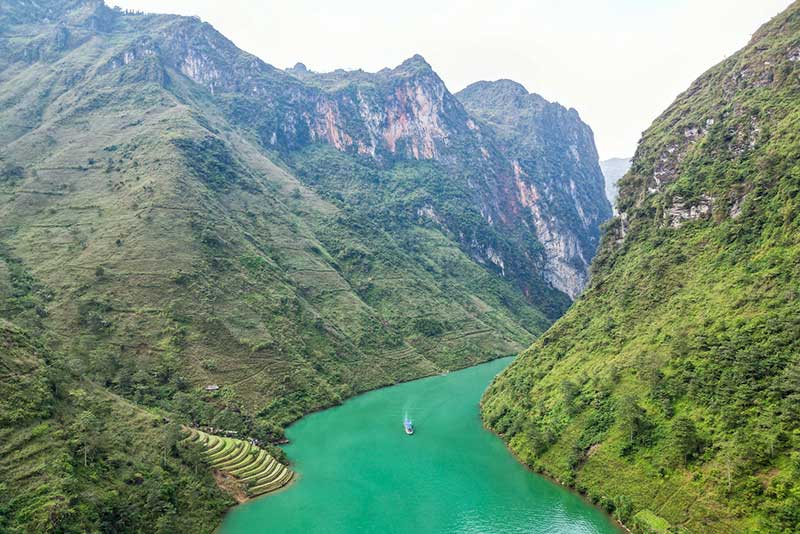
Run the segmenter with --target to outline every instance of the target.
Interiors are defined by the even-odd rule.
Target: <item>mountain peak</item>
[[[415,54],[409,58],[402,62],[398,68],[404,68],[427,69],[432,70],[431,66],[425,59],[421,54]]]
[[[531,93],[520,83],[510,79],[500,79],[493,81],[488,81],[484,80],[472,83],[460,92],[465,94],[482,92],[483,93],[487,92],[508,94],[514,96],[527,96]]]
[[[522,96],[526,96],[530,94],[528,90],[520,83],[510,79],[501,79],[491,82],[482,82],[496,89],[509,91]]]
[[[297,62],[293,67],[287,68],[284,71],[298,77],[302,77],[315,74],[309,70],[305,64],[301,62]]]

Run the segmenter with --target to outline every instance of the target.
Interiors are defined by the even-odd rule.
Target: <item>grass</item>
[[[668,534],[670,525],[667,521],[648,510],[642,510],[633,517],[633,526],[646,534]]]
[[[621,183],[619,206],[626,219],[611,222],[594,265],[593,283],[572,308],[490,386],[482,402],[483,418],[527,465],[565,481],[632,526],[644,518],[651,531],[784,533],[800,529],[796,483],[800,470],[798,359],[800,256],[800,205],[798,201],[800,104],[797,65],[785,56],[800,40],[800,4],[795,4],[758,32],[749,46],[705,74],[646,131],[630,172]],[[711,213],[674,227],[669,220],[669,209],[698,203],[704,196],[713,199]]]
[[[246,441],[234,438],[218,437],[193,428],[184,428],[184,432],[189,434],[182,442],[192,447],[200,447],[203,455],[208,459],[211,468],[231,476],[239,482],[249,496],[257,496],[279,489],[290,482],[294,473],[284,465],[279,462],[266,451]]]
[[[124,14],[90,3],[39,2],[36,6],[11,0],[0,17],[0,50],[0,317],[42,343],[14,365],[13,380],[2,381],[0,420],[21,438],[38,427],[53,435],[56,463],[41,465],[41,436],[22,442],[16,454],[32,460],[30,477],[10,463],[1,475],[4,530],[56,532],[139,531],[142,525],[164,532],[211,530],[230,499],[218,490],[204,466],[210,462],[244,472],[266,492],[292,475],[272,461],[262,465],[278,478],[263,481],[229,456],[243,451],[225,438],[206,438],[212,456],[193,456],[190,444],[175,446],[175,424],[215,427],[260,441],[268,453],[283,461],[279,443],[286,423],[364,391],[517,353],[538,337],[569,304],[568,298],[543,281],[540,245],[522,223],[489,224],[476,205],[489,188],[470,186],[499,178],[473,147],[454,144],[457,166],[381,157],[373,162],[312,143],[299,121],[296,139],[288,139],[289,115],[303,117],[306,109],[284,110],[285,101],[320,90],[246,56],[207,26],[189,18]],[[259,97],[229,89],[210,91],[173,67],[183,45],[231,67],[218,81],[233,81],[247,64],[260,66],[239,80],[265,92]],[[484,260],[472,243],[498,251],[508,260],[505,273]],[[417,59],[402,69],[402,82],[432,72]],[[420,218],[418,210],[430,204],[446,224]],[[381,73],[378,86],[394,92],[395,79]]]
[[[243,479],[248,475],[256,473],[267,464],[271,463],[274,459],[264,451],[259,451],[256,455],[255,459],[245,465],[236,468],[232,468],[232,474]]]
[[[229,455],[226,459],[222,459],[216,463],[215,467],[226,470],[235,468],[239,466],[241,462],[249,463],[251,460],[251,452],[255,449],[249,444],[244,444],[239,450]]]
[[[291,480],[293,475],[289,470],[284,467],[268,479],[259,480],[260,484],[252,487],[248,490],[253,496],[262,495],[277,490],[289,483]],[[266,482],[262,482],[265,480],[269,480]]]
[[[225,439],[223,442],[223,447],[215,452],[211,453],[209,456],[209,460],[213,461],[221,457],[225,454],[229,452],[233,448],[237,446],[237,443],[229,439]]]
[[[175,427],[164,422],[163,416],[143,409],[69,372],[62,360],[43,343],[41,337],[0,318],[0,368],[14,374],[0,378],[0,468],[0,532],[83,532],[98,529],[124,528],[145,521],[156,531],[211,532],[216,519],[233,501],[217,489],[207,471],[195,469],[190,459],[183,456],[174,433]],[[95,506],[104,511],[97,516]]]

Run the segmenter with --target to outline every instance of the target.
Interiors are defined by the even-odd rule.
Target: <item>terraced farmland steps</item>
[[[201,448],[212,469],[220,471],[236,479],[249,497],[259,496],[279,489],[289,483],[294,475],[292,471],[278,461],[265,450],[247,441],[234,438],[217,436],[192,428],[184,427],[184,431],[189,434],[182,442]]]

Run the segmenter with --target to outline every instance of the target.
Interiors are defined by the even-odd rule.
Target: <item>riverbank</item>
[[[486,386],[512,359],[505,358],[451,373],[417,380],[359,395],[334,408],[305,417],[287,429],[291,444],[284,448],[293,461],[294,470],[305,479],[290,490],[232,508],[219,531],[223,534],[277,531],[289,533],[375,531],[401,534],[407,532],[453,533],[504,532],[532,526],[553,533],[608,534],[620,532],[605,514],[576,495],[521,466],[498,438],[483,428],[478,412],[478,402]],[[407,437],[401,422],[406,413],[415,421],[416,433]]]
[[[453,372],[458,372],[494,362],[507,359],[510,361],[517,357],[517,353],[504,355],[496,356],[463,365],[458,365],[451,368],[440,368],[436,371],[428,374],[424,374],[406,379],[397,381],[358,391],[352,395],[342,398],[340,402],[328,405],[321,406],[295,418],[288,421],[285,426],[287,430],[299,421],[312,415],[332,409],[342,405],[355,398],[372,392],[408,383],[440,376],[445,376]],[[276,445],[287,445],[291,443],[290,439],[286,438],[272,444]]]
[[[503,442],[508,453],[525,469],[534,475],[544,478],[553,484],[555,484],[580,497],[587,505],[593,507],[605,515],[614,525],[618,527],[620,532],[632,534],[632,531],[621,521],[610,514],[597,503],[592,501],[590,497],[584,492],[577,489],[574,485],[566,484],[544,469],[540,470],[536,470],[526,464],[512,448],[507,443]],[[502,440],[502,439],[484,424],[483,425],[484,429]]]

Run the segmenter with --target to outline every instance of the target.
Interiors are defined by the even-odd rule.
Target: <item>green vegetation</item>
[[[249,496],[257,496],[279,489],[289,483],[293,476],[293,472],[266,451],[248,441],[227,437],[219,438],[196,429],[191,428],[184,430],[190,434],[182,442],[185,446],[201,448],[211,468],[234,478],[242,490]]]
[[[247,175],[247,170],[236,161],[229,148],[218,138],[210,135],[198,140],[188,138],[172,140],[173,144],[180,150],[185,159],[186,166],[193,175],[204,182],[211,189],[215,191],[226,190],[235,185],[242,185],[242,178]]]
[[[319,238],[335,257],[348,278],[358,278],[357,288],[366,285],[370,292],[358,291],[368,303],[381,293],[375,285],[381,279],[374,270],[384,265],[419,262],[434,280],[447,280],[445,287],[464,287],[480,291],[479,297],[495,308],[508,308],[524,327],[533,332],[541,332],[568,307],[569,299],[539,279],[527,281],[532,291],[540,296],[535,307],[531,306],[518,291],[509,291],[509,284],[500,277],[490,275],[497,266],[478,267],[474,261],[454,252],[450,244],[458,241],[458,235],[470,235],[473,241],[490,243],[494,250],[506,258],[519,254],[536,257],[542,254],[541,246],[529,232],[513,236],[487,223],[471,200],[463,176],[454,176],[444,167],[434,162],[399,163],[388,169],[376,169],[328,147],[316,146],[293,154],[291,162],[299,178],[340,209],[348,223],[344,231],[328,224],[319,228]],[[381,245],[369,251],[350,246],[360,232]],[[420,317],[436,317],[441,323],[448,315],[426,313],[420,308]],[[397,303],[403,296],[395,293],[391,302]],[[393,313],[393,306],[381,308],[387,313]],[[427,210],[433,217],[423,215]]]
[[[251,493],[268,492],[291,477],[279,448],[284,426],[305,414],[370,389],[514,354],[530,344],[569,304],[569,298],[543,281],[541,246],[516,219],[490,225],[475,203],[484,197],[492,209],[510,213],[483,184],[477,189],[467,185],[497,179],[497,169],[471,165],[484,157],[465,135],[466,112],[451,119],[460,129],[446,165],[378,154],[374,160],[321,145],[311,125],[297,118],[313,116],[320,89],[242,53],[209,26],[192,18],[122,13],[97,2],[43,0],[34,4],[11,0],[0,12],[0,320],[28,356],[1,355],[0,412],[0,532],[76,532],[119,531],[210,532],[232,499],[213,483],[209,463],[240,478]],[[264,444],[264,453],[235,448],[230,440],[208,439],[209,455],[177,443],[180,425],[210,427]],[[419,61],[369,84],[372,98],[421,75],[436,82],[430,67]],[[506,258],[505,269],[487,258],[487,246]],[[336,97],[352,98],[355,85]],[[353,125],[352,136],[367,135]]]
[[[332,405],[358,392],[515,353],[545,329],[569,302],[564,295],[540,283],[532,303],[509,281],[467,255],[450,230],[419,221],[412,198],[425,192],[444,205],[451,194],[453,228],[476,228],[509,252],[514,246],[502,232],[475,224],[475,215],[453,184],[429,193],[443,171],[423,164],[379,169],[353,157],[315,146],[283,158],[267,151],[246,124],[231,123],[228,97],[215,97],[162,60],[166,76],[133,76],[153,61],[148,45],[138,43],[141,35],[185,36],[183,32],[201,31],[222,42],[224,38],[190,18],[115,14],[100,6],[94,15],[113,18],[115,32],[95,34],[81,18],[88,13],[60,7],[76,19],[67,48],[41,62],[4,57],[9,74],[1,88],[9,103],[0,115],[1,124],[25,124],[25,130],[3,129],[3,154],[25,163],[19,182],[0,185],[1,243],[14,253],[13,264],[27,267],[35,280],[51,289],[44,306],[29,309],[52,334],[73,370],[137,404],[169,410],[193,422],[236,431],[264,440],[280,438],[280,427],[310,411]],[[2,16],[18,18],[28,36],[2,45],[14,51],[51,34],[55,26],[15,7]],[[388,180],[403,176],[401,189],[380,194],[367,188],[370,174]],[[77,84],[60,77],[71,71],[92,72]],[[337,189],[359,204],[347,205],[335,199]],[[203,393],[207,384],[219,384],[219,393]],[[44,96],[36,90],[41,85],[52,88]],[[65,67],[55,72],[51,60]]]
[[[668,534],[670,531],[670,526],[667,521],[648,510],[642,510],[633,516],[632,525],[636,530],[645,534]]]
[[[504,438],[523,462],[576,488],[640,532],[797,532],[800,525],[800,294],[800,98],[797,55],[800,50],[800,4],[796,4],[760,30],[748,47],[705,74],[661,116],[645,134],[629,174],[620,182],[620,217],[609,225],[595,264],[592,284],[578,303],[490,386],[482,402],[485,423]]]
[[[62,359],[39,341],[38,337],[0,318],[0,491],[0,533],[52,532],[75,533],[105,531],[138,530],[146,524],[150,532],[210,532],[219,515],[234,502],[216,487],[207,470],[193,468],[191,457],[184,454],[178,444],[181,435],[178,428],[156,412],[142,409],[85,380],[72,375]]]

